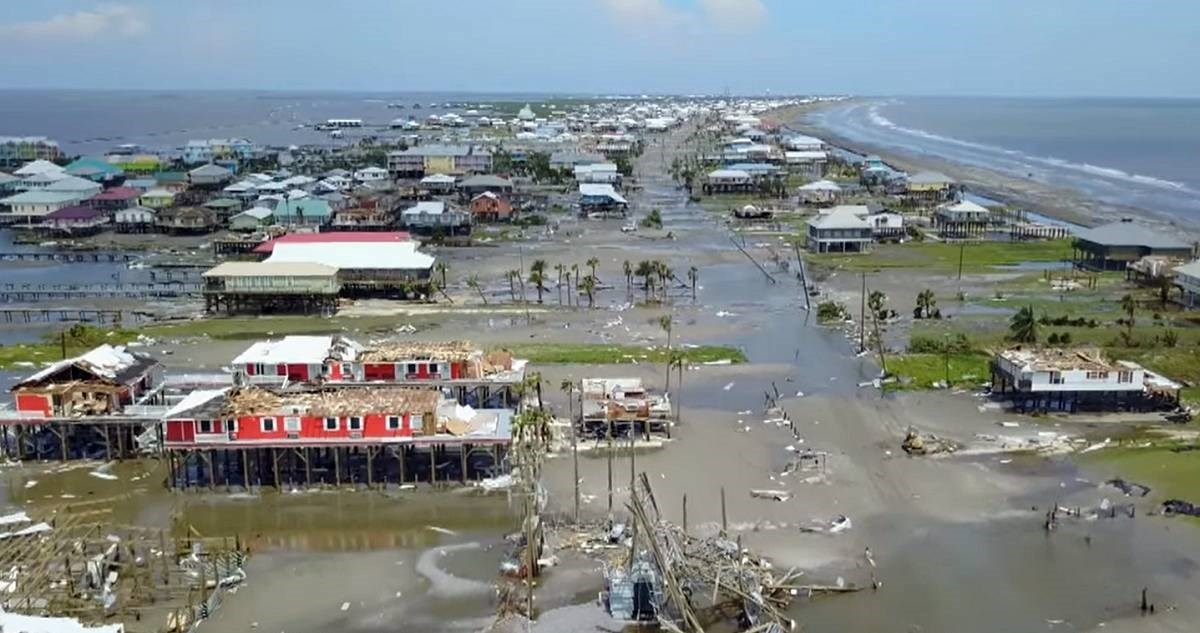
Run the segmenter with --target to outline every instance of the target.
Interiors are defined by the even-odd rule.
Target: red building
[[[134,206],[143,192],[137,189],[128,187],[112,187],[101,192],[86,201],[86,204],[94,209],[111,213]]]
[[[371,231],[367,232],[349,231],[330,231],[317,233],[291,233],[263,242],[251,251],[264,257],[273,254],[275,244],[282,243],[359,243],[382,242],[406,242],[411,241],[411,234],[401,231]]]
[[[83,416],[120,415],[129,406],[154,394],[162,385],[162,367],[154,358],[105,344],[77,357],[61,360],[18,382],[10,390],[14,397],[15,411],[25,419],[76,418]]]
[[[526,362],[501,351],[485,352],[462,341],[443,343],[401,342],[386,343],[367,348],[349,339],[335,336],[289,336],[279,340],[257,342],[233,360],[232,367],[248,382],[256,384],[302,383],[316,385],[344,384],[349,385],[393,384],[411,386],[438,386],[452,390],[460,403],[483,407],[507,407],[518,401],[514,388],[523,381]]]
[[[495,475],[511,440],[512,410],[475,410],[445,399],[438,390],[392,386],[289,389],[271,390],[253,386],[194,392],[164,415],[164,442],[172,486],[270,486],[356,483],[369,485],[423,481],[463,481]]]
[[[163,373],[160,364],[153,358],[108,345],[102,345],[84,354],[56,362],[18,382],[12,387],[13,407],[0,409],[0,423],[10,428],[3,435],[0,450],[17,459],[122,459],[140,454],[143,435],[156,435],[161,414],[167,409],[162,404]]]
[[[477,221],[505,221],[510,219],[513,213],[513,206],[509,201],[497,194],[488,191],[473,197],[470,203],[470,208],[473,218]]]

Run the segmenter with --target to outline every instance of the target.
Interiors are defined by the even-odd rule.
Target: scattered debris
[[[1196,505],[1189,502],[1177,499],[1171,499],[1164,502],[1162,506],[1163,513],[1168,516],[1173,515],[1183,515],[1196,517],[1200,517],[1200,505]]]
[[[940,438],[932,434],[921,435],[915,428],[910,427],[901,445],[902,449],[910,455],[930,455],[942,453],[952,453],[958,450],[959,446],[951,441]]]
[[[776,501],[786,501],[790,499],[792,495],[789,491],[784,490],[764,489],[755,489],[750,491],[750,495],[755,498],[759,498],[770,499]]]
[[[448,535],[457,535],[457,533],[451,530],[437,526],[426,526],[427,529],[443,534]]]
[[[1151,488],[1142,484],[1127,481],[1119,478],[1109,480],[1105,483],[1110,486],[1115,487],[1127,496],[1133,496],[1144,497],[1149,494]]]

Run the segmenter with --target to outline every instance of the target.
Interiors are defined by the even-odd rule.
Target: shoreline
[[[1092,198],[1082,191],[1067,187],[1046,185],[1011,176],[986,168],[959,163],[939,156],[913,153],[905,150],[848,139],[834,131],[812,122],[808,116],[813,110],[806,110],[788,123],[789,127],[802,133],[817,136],[833,146],[863,155],[875,154],[894,167],[910,173],[929,170],[942,172],[966,186],[967,191],[1011,206],[1021,207],[1051,219],[1084,227],[1092,227],[1131,216],[1160,228],[1182,231],[1193,237],[1200,236],[1200,228],[1194,223],[1186,223],[1183,219],[1144,208],[1103,202]],[[819,107],[831,107],[836,104],[824,104]]]

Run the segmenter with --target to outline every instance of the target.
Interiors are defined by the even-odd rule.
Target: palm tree
[[[542,304],[545,278],[543,269],[535,265],[542,262],[544,268],[544,263],[539,259],[531,269],[528,278],[528,282],[534,285],[537,295],[537,300],[538,304]]]
[[[572,264],[571,267],[572,273],[574,280],[574,285],[569,286],[569,292],[575,296],[575,303],[577,307],[579,300],[578,297],[578,290],[581,283],[581,278],[579,274],[579,268],[577,264]]]
[[[596,268],[599,263],[599,259],[593,256],[586,261],[586,265],[590,268],[591,275],[594,279],[598,281],[598,277],[596,274]]]
[[[467,286],[471,289],[478,293],[484,305],[487,305],[487,298],[483,291],[477,275],[473,273],[467,281]]]
[[[665,390],[669,392],[670,386],[670,375],[671,363],[670,365],[673,321],[672,316],[668,314],[662,316],[658,319],[658,323],[661,329],[665,331],[667,335],[667,351],[668,361],[665,385]]]
[[[1137,305],[1135,297],[1131,294],[1126,294],[1120,300],[1120,306],[1126,314],[1126,337],[1129,341],[1132,336],[1132,330],[1135,324],[1135,312]]]
[[[692,298],[694,302],[696,299],[696,289],[698,274],[698,269],[694,266],[690,266],[687,272],[687,276],[691,290]]]
[[[515,304],[516,300],[515,280],[519,278],[519,274],[516,270],[511,270],[506,273],[506,277],[509,283],[510,287],[510,295],[511,299]]]
[[[563,275],[565,268],[563,264],[559,263],[554,266],[557,274],[557,283],[556,287],[558,303],[561,307],[562,304],[562,297]]]
[[[936,308],[936,299],[932,289],[924,289],[916,296],[916,308],[914,314],[918,318],[930,318]]]
[[[1174,286],[1173,281],[1170,277],[1163,275],[1154,279],[1154,286],[1159,290],[1159,297],[1162,308],[1166,308],[1170,298],[1170,293]]]
[[[645,299],[648,303],[650,299],[650,290],[652,287],[652,280],[654,273],[654,268],[650,261],[646,260],[642,260],[638,264],[633,274],[643,279],[645,294]]]
[[[435,265],[435,269],[440,276],[441,280],[441,287],[444,289],[447,285],[447,273],[449,266],[443,261],[438,260]]]
[[[887,370],[882,329],[880,325],[880,320],[881,316],[885,316],[884,311],[887,299],[886,295],[882,292],[874,289],[868,296],[867,302],[871,312],[873,331],[873,337],[882,370],[886,374]]]
[[[1032,306],[1026,306],[1017,311],[1010,320],[1010,338],[1015,341],[1025,343],[1036,343],[1038,338],[1037,331],[1037,321]]]
[[[574,474],[574,520],[578,525],[579,519],[580,493],[579,486],[579,473],[576,430],[576,426],[573,409],[574,401],[575,384],[573,380],[565,379],[560,384],[560,389],[567,394],[569,411],[569,421],[571,428],[572,453]]]
[[[590,275],[585,275],[580,284],[581,287],[587,295],[589,304],[589,309],[594,307],[594,292],[597,284],[595,278]]]
[[[627,287],[627,297],[631,292],[633,273],[633,268],[629,260],[627,258],[623,263],[623,271],[625,276]]]
[[[661,287],[663,295],[663,300],[666,301],[669,287],[667,281],[674,278],[673,271],[664,263],[660,261],[656,262],[661,283]]]

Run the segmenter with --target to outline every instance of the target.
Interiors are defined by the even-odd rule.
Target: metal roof
[[[340,269],[379,270],[387,269],[398,270],[429,270],[433,265],[435,258],[417,250],[417,242],[399,242],[318,243],[277,243],[274,247],[272,254],[264,263],[287,262],[310,262]]]
[[[0,204],[12,205],[19,204],[57,204],[66,203],[79,200],[78,192],[62,192],[39,190],[30,190],[6,198],[0,199]]]
[[[870,224],[856,214],[852,207],[837,207],[830,212],[811,219],[806,223],[811,227],[818,229],[867,229],[871,228]]]
[[[263,262],[225,262],[203,273],[202,277],[242,277],[265,276],[287,276],[332,277],[339,271],[336,267],[314,262],[295,262],[265,261]]]
[[[1119,221],[1080,231],[1077,235],[1078,239],[1106,246],[1138,246],[1156,249],[1189,249],[1192,245],[1169,234],[1163,233],[1127,218]]]

